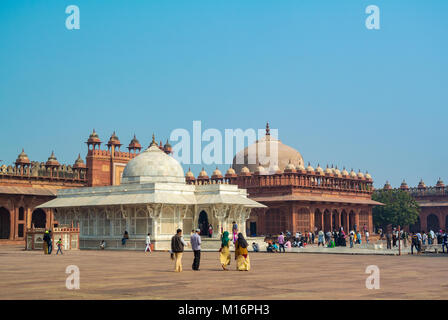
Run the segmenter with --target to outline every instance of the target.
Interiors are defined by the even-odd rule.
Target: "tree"
[[[417,220],[420,213],[418,204],[412,196],[407,192],[400,189],[388,190],[381,190],[374,191],[372,198],[374,200],[382,203],[385,205],[380,205],[373,208],[373,223],[377,226],[387,227],[387,225],[391,224],[395,226],[405,226],[414,224]]]

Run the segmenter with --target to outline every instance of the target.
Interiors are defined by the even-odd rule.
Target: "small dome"
[[[391,190],[392,188],[389,182],[390,181],[386,181],[385,185],[384,185],[383,189],[387,190]]]
[[[164,144],[163,149],[166,151],[164,152],[171,153],[172,151],[172,147],[170,143],[169,143],[167,138],[165,145]]]
[[[204,168],[202,168],[202,169],[198,176],[198,179],[209,179],[208,175]]]
[[[306,170],[303,164],[302,163],[296,166],[296,171],[305,171]]]
[[[251,173],[248,167],[247,168],[246,166],[242,168],[240,172],[240,175],[245,176],[250,176],[251,174]]]
[[[24,149],[22,149],[22,151],[18,156],[18,158],[17,158],[15,163],[18,164],[30,164],[30,161],[27,155],[24,151]]]
[[[78,157],[75,162],[73,166],[73,168],[85,168],[86,166],[83,160],[80,155],[79,153]]]
[[[366,171],[365,178],[368,180],[372,180],[372,178],[370,174],[369,175],[368,171]]]
[[[357,176],[356,172],[352,169],[351,168],[350,175],[351,178],[356,178]]]
[[[317,174],[324,175],[324,171],[323,170],[320,166],[320,164],[318,164],[318,166],[315,171],[316,171]]]
[[[52,152],[45,165],[48,166],[60,166],[60,164],[54,154],[54,152]]]
[[[327,165],[325,171],[324,170],[325,174],[333,174],[333,170]]]
[[[222,178],[222,174],[220,170],[219,170],[217,166],[216,169],[213,171],[212,175],[212,179],[221,178]]]
[[[314,173],[314,169],[310,164],[310,162],[308,162],[308,164],[307,169],[306,167],[307,172]]]
[[[141,143],[140,145],[138,138],[137,140],[135,133],[134,136],[130,143],[128,147],[129,150],[134,149],[141,149]]]
[[[235,170],[230,166],[228,170],[226,172],[226,177],[233,177],[237,176]]]
[[[359,170],[357,175],[359,179],[364,179],[365,178],[363,173]]]
[[[257,166],[254,173],[257,175],[264,175],[266,174],[266,170],[263,166],[262,167],[260,163],[258,167]]]
[[[342,176],[341,172],[338,168],[337,165],[336,167],[333,171],[335,175],[339,177]]]
[[[421,189],[425,189],[426,187],[426,186],[423,180],[421,179],[418,185],[418,188]]]
[[[157,146],[153,146],[144,151],[128,162],[123,172],[122,179],[122,184],[131,183],[180,183],[185,184],[185,178],[183,170],[180,164],[177,160],[161,151]]]
[[[95,131],[95,129],[93,129],[93,131],[89,136],[87,143],[101,143],[101,139],[100,141],[98,134]]]
[[[409,188],[405,180],[403,180],[403,182],[401,184],[400,189],[405,190],[409,189]]]
[[[282,170],[277,166],[279,165],[275,164],[271,166],[268,171],[270,175],[275,174],[281,174],[282,172]]]
[[[284,172],[287,173],[292,173],[296,172],[295,166],[291,161],[291,159],[288,164],[285,167]]]
[[[440,177],[437,182],[436,187],[441,187],[439,188],[444,187],[444,183],[441,179]]]
[[[194,178],[194,175],[190,168],[189,169],[185,175],[187,177]]]
[[[107,144],[109,146],[116,145],[120,146],[121,144],[119,138],[116,136],[115,131],[114,131],[109,140]]]
[[[344,166],[342,173],[341,171],[342,176],[349,176],[349,174],[347,170],[346,170]]]

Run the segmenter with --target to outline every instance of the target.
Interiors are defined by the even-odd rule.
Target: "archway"
[[[342,210],[341,217],[342,226],[344,230],[346,233],[349,232],[347,224],[347,214],[345,210]]]
[[[200,212],[198,222],[198,227],[200,230],[200,235],[205,236],[209,235],[208,234],[209,225],[208,216],[206,212],[204,210]]]
[[[339,229],[340,225],[339,224],[339,219],[338,212],[337,210],[333,210],[332,215],[332,225],[333,229]]]
[[[355,217],[355,213],[352,211],[350,211],[349,216],[349,229],[351,229],[346,231],[354,230],[355,220],[356,222]]]
[[[10,235],[10,213],[6,208],[2,207],[0,209],[0,239],[9,239]]]
[[[331,215],[330,211],[326,209],[324,212],[324,232],[332,231],[331,228]]]
[[[316,209],[314,215],[314,224],[316,229],[317,227],[317,231],[318,231],[322,230],[323,226],[322,225],[322,214],[319,209]]]
[[[34,227],[37,228],[45,228],[46,226],[46,214],[44,210],[40,209],[37,209],[33,211],[32,216],[32,224],[34,224]]]
[[[440,226],[438,217],[434,214],[431,214],[427,216],[427,231],[434,230],[432,231],[436,232],[440,230]]]

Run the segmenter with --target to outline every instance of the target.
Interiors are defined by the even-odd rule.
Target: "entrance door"
[[[10,214],[8,210],[6,208],[2,207],[0,209],[0,239],[9,239],[10,235]]]
[[[208,218],[206,211],[201,211],[199,215],[198,223],[198,227],[200,230],[200,235],[203,236],[208,236],[209,223]]]
[[[257,233],[256,228],[256,222],[250,222],[250,236],[255,237]]]

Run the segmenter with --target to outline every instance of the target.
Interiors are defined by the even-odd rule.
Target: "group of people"
[[[442,252],[445,253],[445,247],[448,254],[448,234],[443,230],[439,230],[436,234],[432,229],[427,233],[422,231],[421,233],[419,232],[411,233],[411,253],[412,255],[415,247],[418,255],[422,250],[422,246],[427,244],[429,245],[438,244],[442,244]],[[408,237],[406,236],[405,240]]]
[[[44,254],[51,254],[53,249],[53,240],[52,231],[50,230],[46,230],[43,237],[43,246]],[[57,249],[56,255],[60,253],[63,254],[62,249],[63,245],[62,240],[60,237],[59,239],[56,243]]]
[[[219,250],[220,256],[220,262],[223,270],[228,270],[227,268],[231,263],[231,259],[230,246],[232,241],[235,249],[235,253],[236,269],[240,271],[250,271],[250,262],[248,252],[248,244],[242,233],[238,233],[231,239],[228,231],[224,231],[221,237],[221,245]],[[171,240],[171,259],[175,261],[174,272],[183,272],[182,259],[184,250],[189,244],[184,240],[181,229],[178,229],[176,233]],[[190,243],[194,256],[192,266],[192,270],[199,271],[201,254],[201,244],[200,229],[195,229],[190,238]]]
[[[283,252],[292,247],[304,248],[308,244],[314,244],[317,237],[317,241],[318,247],[328,247],[332,248],[338,246],[347,246],[347,240],[349,241],[351,249],[356,244],[362,244],[363,234],[362,236],[361,230],[357,230],[356,227],[347,234],[346,234],[342,226],[337,230],[329,231],[325,232],[322,230],[317,231],[317,227],[313,232],[305,231],[304,233],[296,232],[294,238],[289,231],[286,231],[286,238],[284,232],[281,232],[277,239],[273,240],[271,236],[265,241],[268,243],[267,248],[267,252]],[[366,226],[364,226],[364,239],[368,244],[370,235]]]

